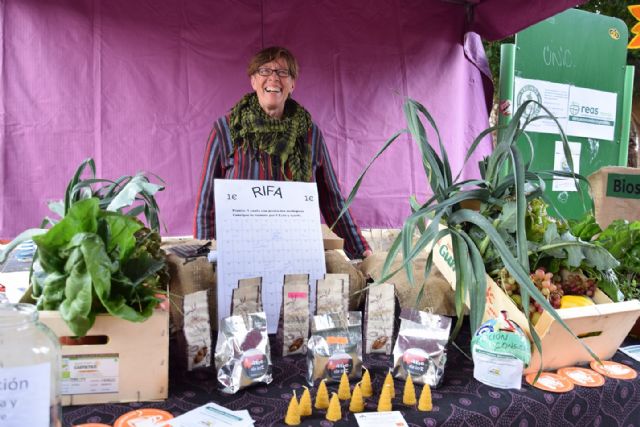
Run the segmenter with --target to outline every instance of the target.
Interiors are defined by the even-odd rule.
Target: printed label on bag
[[[91,355],[70,355],[62,357],[62,365],[61,374],[62,380],[61,389],[62,395],[90,394],[107,393],[117,393],[119,390],[119,354],[93,354]]]
[[[423,375],[427,372],[430,362],[429,356],[424,350],[417,348],[410,348],[403,353],[402,358],[402,364],[405,370],[414,377],[418,377]]]
[[[51,367],[49,363],[35,365],[10,368],[0,368],[0,426],[15,426],[48,427],[49,425]]]
[[[341,378],[343,373],[350,374],[353,369],[353,358],[349,355],[345,353],[336,353],[330,357],[326,365],[327,374],[332,380],[339,381]]]

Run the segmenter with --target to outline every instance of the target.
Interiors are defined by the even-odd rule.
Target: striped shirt
[[[282,181],[291,179],[291,171],[287,169],[284,174],[278,167],[272,167],[271,156],[263,152],[254,153],[249,149],[236,146],[232,143],[229,127],[229,115],[219,118],[210,134],[206,148],[195,212],[194,225],[194,237],[200,239],[215,239],[214,179],[220,178],[231,179],[249,179]],[[344,202],[322,134],[315,122],[308,132],[308,142],[311,146],[312,162],[312,181],[317,183],[320,209],[327,224],[333,224],[344,206]],[[344,240],[344,250],[350,259],[361,258],[363,253],[370,248],[349,211],[340,218],[333,231]]]

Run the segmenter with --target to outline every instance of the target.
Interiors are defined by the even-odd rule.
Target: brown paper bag
[[[204,290],[208,290],[208,308],[212,329],[217,330],[217,307],[216,276],[213,264],[208,261],[206,257],[199,257],[185,263],[185,259],[167,251],[167,260],[170,276],[170,298],[172,302],[170,306],[170,329],[172,336],[183,329],[184,317],[182,310],[185,295]],[[180,240],[170,240],[163,243],[162,248],[166,250],[173,246],[186,244],[191,245],[202,245],[206,241],[191,239],[182,239]],[[212,248],[215,249],[215,242],[212,242]]]
[[[428,278],[424,280],[424,270],[426,263],[426,254],[415,259],[413,266],[415,282],[413,287],[409,281],[404,269],[395,274],[387,281],[395,284],[397,297],[401,308],[416,308],[422,311],[430,311],[435,314],[451,316],[455,315],[455,295],[450,285],[434,265]],[[364,276],[376,280],[381,278],[381,273],[387,254],[386,252],[378,252],[365,259],[359,266]],[[402,257],[398,256],[391,266],[391,272],[402,266]],[[422,299],[418,301],[419,292],[424,286],[424,291]]]
[[[349,274],[349,310],[358,310],[364,298],[364,294],[360,291],[365,287],[365,277],[361,271],[349,262],[345,256],[336,250],[325,251],[325,256],[326,270],[327,274]]]

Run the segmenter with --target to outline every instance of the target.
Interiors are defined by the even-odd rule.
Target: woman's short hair
[[[298,72],[298,65],[296,60],[292,53],[288,49],[277,46],[273,46],[264,49],[255,54],[251,59],[248,66],[247,71],[248,76],[251,76],[257,72],[258,68],[265,64],[278,59],[283,59],[287,62],[288,69],[292,78],[297,78]]]

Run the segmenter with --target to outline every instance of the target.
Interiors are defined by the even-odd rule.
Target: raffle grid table
[[[401,411],[410,426],[585,426],[640,426],[640,376],[633,380],[606,379],[604,386],[595,388],[576,386],[571,392],[559,394],[542,391],[523,383],[522,390],[504,390],[488,387],[473,379],[473,363],[450,346],[443,385],[432,391],[434,409],[430,412],[421,412],[401,404],[404,382],[395,379],[396,397],[393,401],[393,410]],[[170,412],[175,416],[212,401],[233,410],[248,409],[257,426],[282,426],[287,408],[293,389],[299,397],[303,389],[306,364],[304,356],[274,357],[274,381],[268,386],[260,385],[242,390],[234,395],[223,395],[217,390],[214,369],[208,369],[187,373],[171,366],[169,398],[165,402],[128,403],[67,407],[63,408],[64,427],[92,422],[112,425],[119,416],[131,410],[143,408],[159,408]],[[371,370],[374,396],[366,400],[366,411],[375,411],[379,391],[392,360],[386,355],[365,356],[365,365]],[[343,418],[334,424],[324,419],[325,411],[314,410],[313,416],[303,418],[302,426],[358,426],[355,417],[347,411],[348,403],[342,403]],[[618,350],[613,359],[640,371],[640,364]],[[457,341],[462,346],[469,341],[468,333],[462,333]],[[629,339],[624,345],[640,344],[638,340]],[[337,391],[338,384],[331,384],[328,391]],[[315,397],[315,387],[311,393]]]
[[[215,180],[216,225],[218,260],[218,319],[229,315],[232,290],[240,279],[262,276],[262,298],[270,333],[274,333],[277,328],[284,274],[308,273],[312,284],[325,274],[324,254],[317,189],[315,183],[259,181],[253,180]]]

